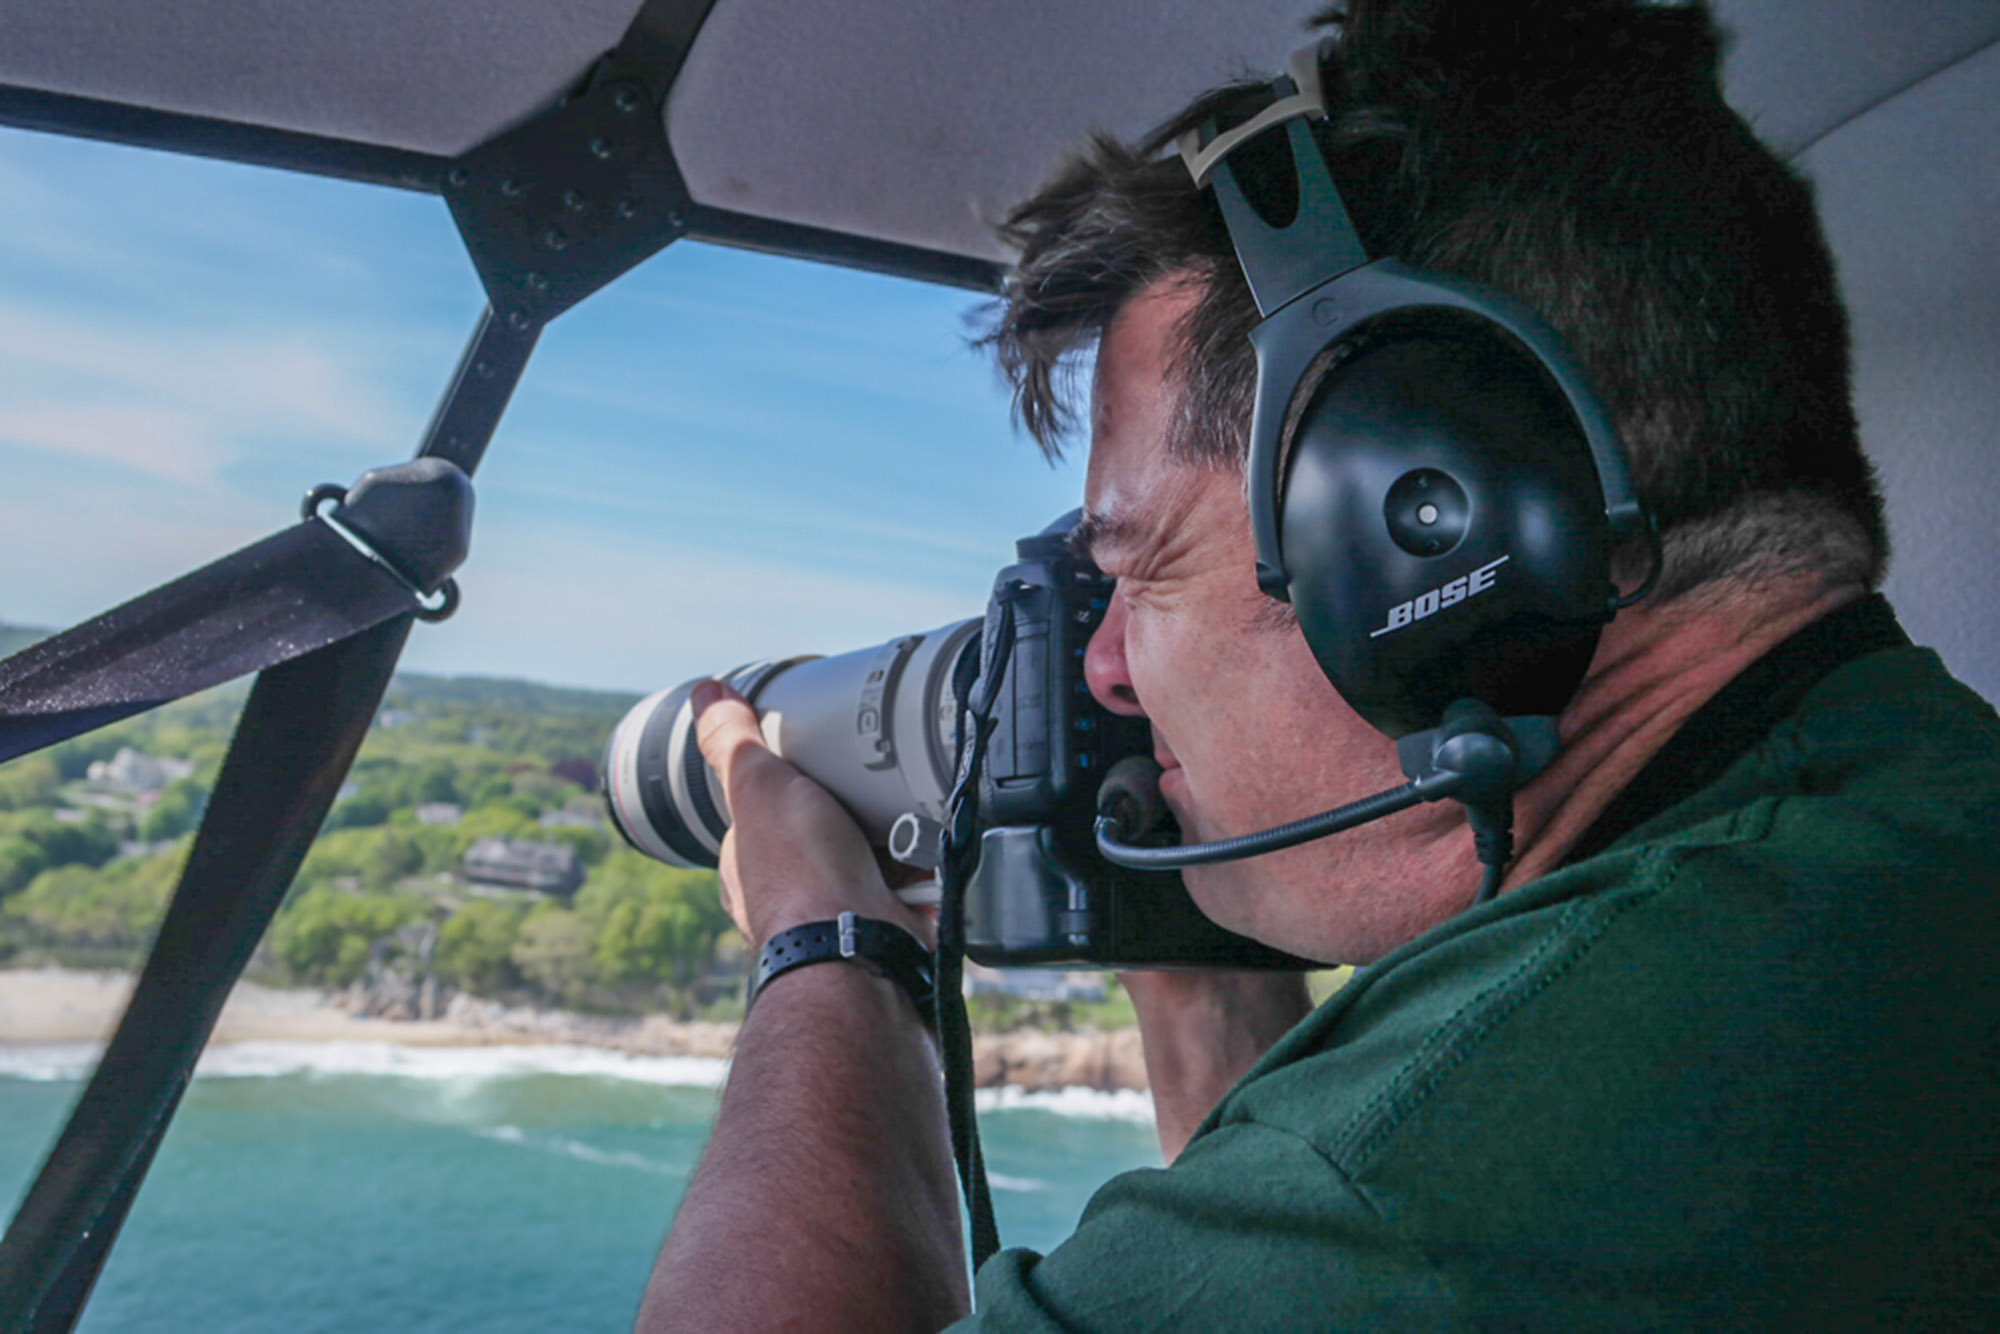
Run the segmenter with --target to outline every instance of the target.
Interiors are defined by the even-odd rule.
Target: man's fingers
[[[691,694],[690,703],[695,715],[697,741],[703,756],[720,776],[725,792],[732,789],[735,766],[746,748],[766,749],[755,712],[742,696],[721,682],[710,679],[698,685]]]

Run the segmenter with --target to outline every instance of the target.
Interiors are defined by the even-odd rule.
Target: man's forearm
[[[847,964],[829,963],[799,970],[773,983],[746,1018],[714,1130],[649,1284],[638,1326],[644,1331],[750,1329],[937,1330],[970,1307],[937,1057],[911,1003],[893,984]]]

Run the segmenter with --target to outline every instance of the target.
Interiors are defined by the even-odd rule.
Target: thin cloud
[[[238,501],[132,474],[102,480],[83,493],[47,471],[73,471],[66,461],[50,457],[45,465],[30,461],[6,460],[9,487],[0,495],[0,529],[7,537],[0,555],[0,622],[60,628],[111,608],[159,584],[211,562],[289,521],[292,515],[260,516]]]
[[[900,582],[843,577],[803,562],[749,561],[671,544],[609,541],[585,527],[543,526],[483,552],[478,546],[459,577],[465,598],[458,616],[438,627],[420,627],[410,646],[409,665],[416,669],[527,677],[612,689],[646,690],[774,655],[846,652],[910,632],[927,630],[983,612],[984,589],[972,587],[962,597]]]
[[[381,442],[407,432],[406,413],[397,411],[339,349],[321,344],[293,320],[251,333],[208,334],[183,328],[167,331],[128,319],[109,326],[101,316],[0,303],[0,361],[8,380],[7,405],[0,409],[0,439],[31,448],[80,452],[150,473],[212,484],[228,465],[252,451],[303,436],[379,450]]]
[[[137,471],[180,482],[190,477],[211,478],[230,460],[230,452],[213,437],[206,422],[184,411],[46,401],[38,404],[0,406],[0,440],[34,449],[90,457],[124,465]]]

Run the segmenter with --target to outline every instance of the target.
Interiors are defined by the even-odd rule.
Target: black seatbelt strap
[[[60,1332],[72,1329],[230,990],[280,903],[328,811],[379,703],[413,619],[409,612],[261,674],[245,708],[184,872],[122,1021],[0,1247],[0,1329]]]
[[[366,474],[351,491],[322,487],[313,497],[339,501],[322,517],[312,517],[0,662],[0,763],[215,685],[309,653],[405,614],[432,614],[426,596],[443,589],[465,553],[471,516],[471,485],[461,468],[439,459],[423,459]]]

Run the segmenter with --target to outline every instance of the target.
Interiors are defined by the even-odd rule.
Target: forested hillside
[[[710,970],[734,939],[710,873],[675,870],[631,852],[608,826],[594,792],[597,756],[632,697],[502,680],[397,676],[320,839],[306,861],[251,970],[266,981],[339,987],[386,978],[500,999],[607,1011],[729,1009],[734,988]],[[45,962],[82,966],[129,966],[138,960],[172,889],[248,688],[239,682],[0,766],[0,966]]]

